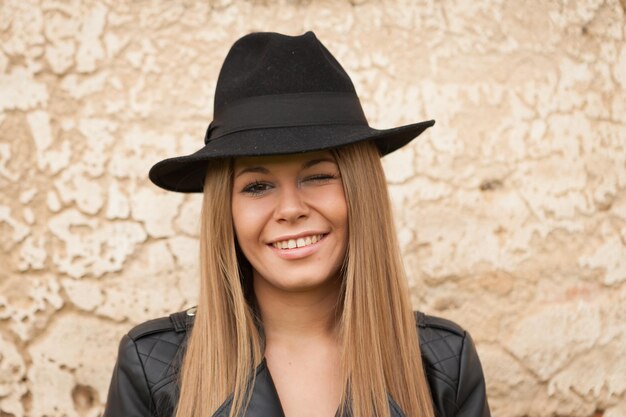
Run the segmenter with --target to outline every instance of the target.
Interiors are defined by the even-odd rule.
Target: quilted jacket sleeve
[[[459,361],[459,379],[456,396],[456,402],[458,409],[455,417],[489,417],[490,415],[487,399],[485,382],[481,364],[476,351],[474,343],[469,333],[465,332]]]
[[[151,417],[151,398],[143,366],[140,360],[135,342],[126,334],[120,342],[118,356],[113,372],[104,413],[104,417]]]

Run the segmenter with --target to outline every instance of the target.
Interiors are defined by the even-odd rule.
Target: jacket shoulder
[[[133,327],[128,333],[129,338],[134,342],[150,391],[154,392],[177,376],[186,345],[187,333],[190,327],[190,316],[186,313],[190,310],[185,310],[141,323]]]
[[[171,416],[175,407],[176,395],[176,379],[186,343],[186,335],[192,318],[184,311],[141,323],[135,326],[124,335],[120,341],[118,355],[109,387],[104,417],[131,416]]]
[[[459,367],[464,340],[466,332],[463,328],[454,322],[443,318],[428,315],[421,312],[416,312],[416,321],[418,328],[420,347],[427,375],[439,379],[451,387],[456,389],[459,378]]]
[[[129,337],[135,341],[139,340],[143,337],[153,334],[161,332],[166,332],[174,329],[172,324],[170,318],[166,316],[149,320],[138,324],[131,328],[128,332]]]
[[[415,316],[424,368],[430,387],[437,416],[477,416],[486,417],[490,415],[486,394],[485,383],[481,364],[476,351],[474,343],[469,333],[455,322],[439,317],[427,315],[421,312],[416,312]]]
[[[431,328],[438,329],[456,334],[462,336],[465,334],[465,330],[460,326],[456,323],[450,320],[443,318],[426,314],[422,312],[415,312],[416,320],[418,326],[424,328],[428,327]]]
[[[136,325],[132,329],[128,331],[128,335],[135,341],[141,338],[152,334],[171,331],[179,332],[183,332],[190,328],[193,322],[193,318],[195,314],[195,307],[193,307],[188,309],[170,314],[170,315],[149,320]]]

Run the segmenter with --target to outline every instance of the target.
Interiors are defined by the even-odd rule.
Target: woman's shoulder
[[[418,330],[421,351],[425,366],[430,370],[430,374],[440,377],[451,383],[456,383],[459,375],[459,363],[465,340],[467,333],[463,328],[453,321],[439,317],[429,315],[418,311],[414,313]]]
[[[193,322],[195,307],[190,309],[173,313],[167,316],[152,319],[138,324],[131,328],[127,333],[128,338],[136,345],[140,357],[147,360],[149,356],[150,351],[172,350],[166,347],[171,346],[178,348],[186,338],[186,333],[190,329]],[[146,354],[148,357],[143,358]]]
[[[170,315],[149,320],[136,325],[128,331],[126,343],[132,343],[142,367],[149,386],[154,388],[165,380],[175,375],[177,371],[177,366],[182,358],[187,339],[187,331],[192,327],[195,308],[185,310],[170,314]]]
[[[421,312],[415,312],[416,324],[418,328],[418,332],[423,363],[432,394],[434,405],[441,415],[462,415],[485,416],[489,415],[485,383],[482,367],[472,338],[469,332],[451,320],[425,314]]]
[[[420,311],[416,311],[414,312],[417,325],[422,328],[438,329],[447,332],[462,336],[467,332],[459,325],[451,320],[436,316],[426,314]]]
[[[468,335],[468,332],[455,322],[444,318],[430,315],[417,311],[414,313],[420,341],[420,346],[427,358],[435,360],[433,365],[437,364],[442,365],[449,361],[453,361],[461,352],[465,339]]]
[[[189,329],[193,322],[193,318],[197,307],[193,307],[188,309],[170,314],[169,315],[148,320],[138,324],[131,328],[128,332],[128,336],[135,341],[146,338],[151,339],[157,338],[164,333],[184,333]]]
[[[194,309],[190,309],[162,317],[146,321],[131,328],[120,340],[118,354],[109,389],[104,417],[114,417],[122,415],[172,415],[177,399],[176,382],[187,341],[187,330],[192,326]]]

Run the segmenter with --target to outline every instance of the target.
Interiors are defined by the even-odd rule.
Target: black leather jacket
[[[193,309],[141,323],[128,332],[120,342],[119,351],[110,386],[104,417],[173,417],[179,394],[177,382],[177,375],[185,348],[188,334],[193,323]],[[470,335],[454,322],[416,312],[416,318],[422,355],[437,417],[490,417],[482,368]],[[256,370],[256,381],[250,403],[245,417],[280,417],[284,416],[274,385],[266,365],[263,361]],[[407,417],[393,399],[388,397],[392,417]],[[230,409],[229,399],[213,413],[211,417],[227,417]]]

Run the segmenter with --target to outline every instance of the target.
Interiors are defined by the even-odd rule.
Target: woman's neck
[[[272,286],[261,280],[254,279],[254,290],[263,325],[266,343],[296,344],[307,343],[313,340],[337,340],[338,301],[341,284],[339,279],[330,282],[326,285],[307,291],[285,291]]]

